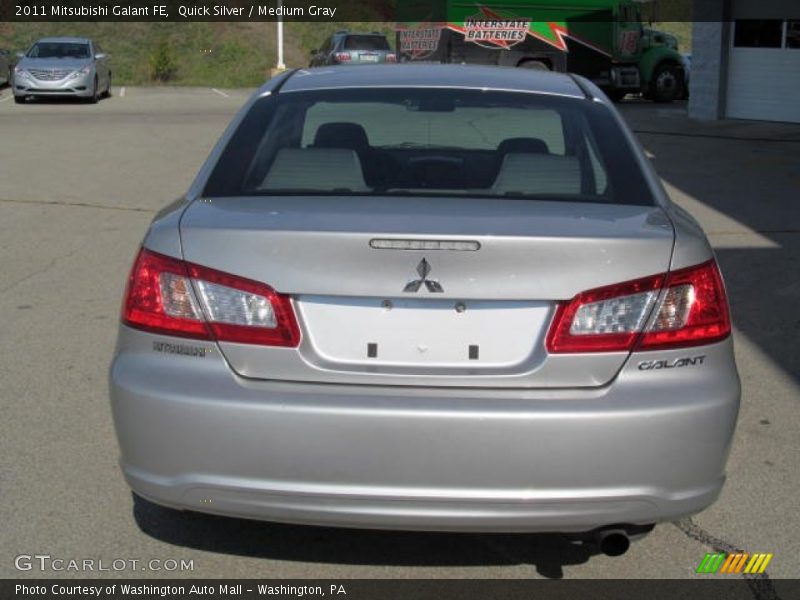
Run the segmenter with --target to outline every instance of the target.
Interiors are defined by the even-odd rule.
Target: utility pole
[[[284,60],[284,34],[282,10],[282,0],[277,0],[277,8],[278,14],[276,23],[277,33],[277,55],[276,66],[269,68],[269,77],[274,77],[287,69]]]
[[[284,61],[284,37],[282,9],[282,0],[278,0],[277,6],[278,8],[277,35],[277,62],[276,69],[279,71],[285,70],[286,67]]]

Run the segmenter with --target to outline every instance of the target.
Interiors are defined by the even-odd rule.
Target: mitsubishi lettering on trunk
[[[672,204],[634,137],[602,92],[579,76],[486,67],[402,66],[297,70],[272,79],[248,101],[222,137],[187,194],[155,217],[130,272],[111,375],[111,399],[125,477],[137,495],[176,508],[267,520],[353,527],[477,531],[561,531],[587,535],[609,554],[626,550],[628,538],[649,531],[655,523],[699,512],[719,496],[741,393],[732,349],[730,317],[722,276],[705,236],[690,215]]]

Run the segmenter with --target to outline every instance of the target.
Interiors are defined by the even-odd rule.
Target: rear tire
[[[517,65],[520,68],[535,70],[544,70],[548,71],[551,70],[546,63],[539,60],[526,60]]]
[[[680,96],[683,85],[682,80],[683,79],[681,70],[677,65],[671,64],[662,64],[657,67],[654,72],[649,87],[649,95],[656,103],[670,103],[678,99]]]

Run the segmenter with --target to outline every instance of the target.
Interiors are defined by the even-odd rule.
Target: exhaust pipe
[[[612,557],[620,556],[626,553],[630,546],[630,540],[625,530],[604,530],[597,533],[597,542],[602,553]]]

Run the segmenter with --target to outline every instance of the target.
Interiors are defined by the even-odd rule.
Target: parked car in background
[[[12,57],[9,51],[4,49],[0,49],[0,84],[11,84],[12,76]]]
[[[387,37],[383,34],[378,32],[366,33],[352,33],[342,29],[331,35],[319,49],[313,50],[309,67],[340,64],[347,65],[357,65],[396,62],[397,56],[391,49]]]
[[[157,215],[130,272],[110,377],[110,394],[123,472],[136,494],[170,507],[266,520],[325,525],[421,530],[581,532],[599,543],[601,551],[618,555],[656,523],[697,513],[715,501],[721,490],[741,397],[725,290],[710,244],[696,221],[671,201],[636,139],[607,97],[587,79],[565,74],[486,66],[402,65],[387,67],[302,69],[272,79],[251,98],[215,149],[185,197]]]
[[[96,42],[86,38],[70,37],[53,37],[40,39],[25,53],[19,55],[19,60],[13,70],[13,89],[15,102],[22,103],[28,98],[43,97],[73,97],[82,98],[94,103],[102,96],[110,95],[112,75],[107,56]]]

